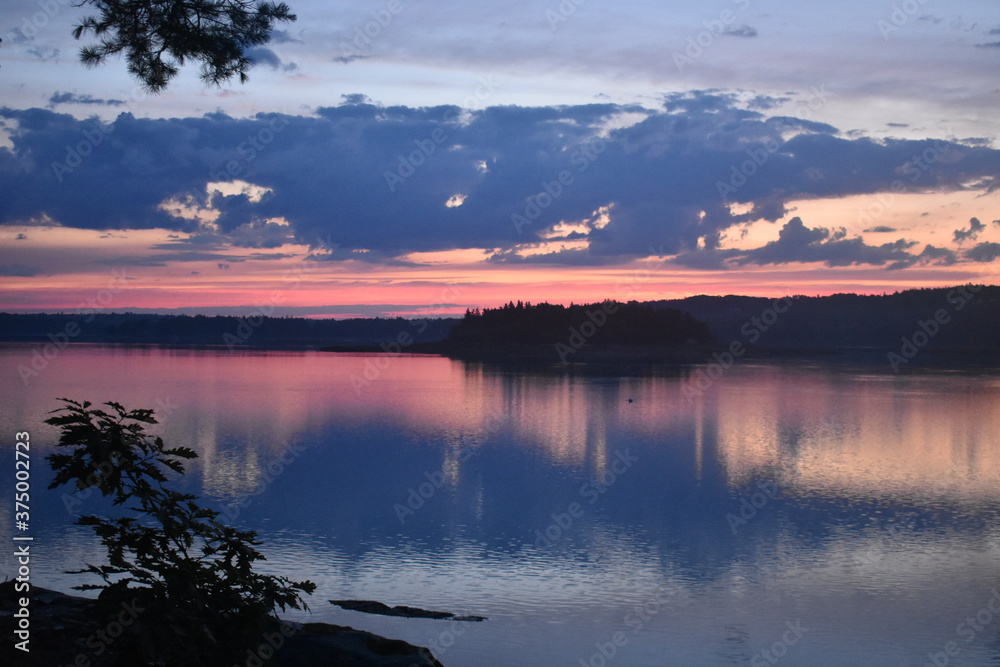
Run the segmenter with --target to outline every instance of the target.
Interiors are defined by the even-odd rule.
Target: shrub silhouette
[[[316,584],[256,573],[252,565],[265,557],[254,548],[260,544],[255,532],[238,530],[218,522],[219,512],[199,506],[194,497],[168,488],[167,470],[184,474],[183,460],[198,456],[189,447],[166,448],[161,438],[147,435],[144,426],[157,423],[150,409],[127,410],[119,403],[109,402],[106,410],[63,398],[64,406],[45,422],[61,428],[59,446],[71,448],[70,453],[55,453],[46,457],[56,475],[49,488],[71,483],[79,490],[92,488],[138,515],[113,518],[81,516],[76,523],[92,527],[106,549],[109,563],[71,572],[98,574],[106,583],[75,586],[79,590],[101,590],[98,607],[112,613],[129,603],[142,612],[115,648],[130,655],[131,664],[182,665],[219,665],[237,659],[261,641],[262,634],[275,626],[277,608],[307,608],[301,594],[312,594]]]

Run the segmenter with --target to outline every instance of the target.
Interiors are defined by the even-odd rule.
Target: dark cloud
[[[863,230],[866,233],[892,233],[898,231],[897,229],[889,226],[884,226],[880,225],[875,227]]]
[[[936,262],[945,265],[951,265],[957,262],[957,258],[955,252],[949,249],[936,247],[928,243],[918,257],[921,260],[925,259],[932,262]]]
[[[991,49],[995,49],[1000,48],[1000,41],[997,42],[981,43],[974,45],[978,48]]]
[[[974,217],[970,219],[970,224],[968,229],[958,229],[954,231],[954,241],[960,244],[967,240],[976,240],[978,236],[986,227],[978,218]]]
[[[23,233],[18,233],[15,238],[15,240],[26,240],[29,238]]]
[[[951,263],[955,261],[953,253],[928,246],[917,256],[909,251],[917,243],[903,239],[875,246],[866,244],[862,237],[847,238],[846,229],[808,228],[799,217],[794,217],[783,226],[779,233],[779,238],[762,246],[746,250],[709,248],[684,252],[671,259],[669,263],[697,269],[718,270],[750,264],[759,265],[774,265],[801,262],[820,262],[830,267],[861,265],[885,266],[889,269],[898,269],[922,263]]]
[[[743,24],[744,25],[730,27],[725,30],[722,34],[730,36],[743,37],[750,38],[755,37],[759,34],[756,29],[750,26]]]
[[[121,106],[125,104],[124,100],[112,99],[105,99],[95,98],[89,95],[79,95],[69,92],[60,92],[56,91],[50,98],[47,107],[51,109],[58,105],[67,104],[101,105],[106,106]]]
[[[0,264],[0,276],[11,277],[32,277],[38,274],[38,270],[30,267],[18,264]]]
[[[287,43],[304,43],[304,41],[292,36],[288,31],[276,29],[271,31],[271,41],[276,44]]]
[[[965,253],[966,258],[978,262],[991,262],[1000,256],[1000,243],[988,242],[984,242],[976,245]]]
[[[921,253],[897,259],[886,268],[890,270],[897,270],[911,267],[917,265],[935,264],[949,266],[956,263],[958,259],[956,255],[952,250],[936,247],[928,243]]]
[[[356,55],[344,55],[333,58],[333,62],[338,62],[346,65],[358,60],[363,60],[368,58],[371,56],[358,54]]]
[[[993,143],[991,139],[984,137],[966,137],[968,138],[956,139],[957,143],[970,146],[989,146]]]
[[[607,225],[590,225],[583,233],[589,248],[554,252],[530,261],[570,264],[597,264],[654,254],[682,254],[681,262],[703,262],[723,231],[758,218],[775,221],[785,218],[790,200],[891,192],[955,191],[976,182],[982,190],[1000,184],[1000,150],[941,141],[849,139],[827,124],[791,117],[765,117],[766,99],[749,108],[734,95],[709,91],[666,95],[660,109],[605,103],[552,107],[490,107],[472,111],[449,106],[419,108],[376,104],[361,95],[347,95],[341,105],[318,108],[312,116],[266,114],[237,119],[218,112],[195,118],[148,119],[122,114],[110,124],[39,109],[0,109],[0,118],[8,119],[11,146],[0,149],[0,223],[19,224],[45,218],[68,227],[100,230],[157,228],[201,236],[204,225],[162,205],[169,200],[217,208],[216,246],[186,243],[168,252],[219,252],[222,247],[275,248],[294,241],[333,249],[316,253],[318,262],[347,258],[390,262],[412,252],[476,248],[496,254],[496,261],[517,261],[517,251],[552,239],[555,225],[590,220],[601,207],[611,206]],[[803,226],[787,228],[782,245],[728,260],[766,263],[797,255],[810,262],[878,264],[904,260],[905,246],[870,246],[828,230],[826,237]],[[212,194],[208,182],[242,180],[270,190],[264,196]]]
[[[263,65],[276,70],[282,66],[282,61],[273,50],[263,47],[253,47],[245,50],[245,56],[251,60],[256,65]]]
[[[822,262],[829,266],[848,266],[857,264],[884,265],[889,262],[910,259],[910,253],[906,251],[915,243],[901,240],[876,246],[866,245],[861,237],[847,239],[844,232],[832,232],[825,228],[807,228],[799,217],[794,217],[780,230],[778,240],[745,252],[735,260],[737,265],[750,264],[764,265],[797,262]]]
[[[766,110],[774,108],[782,104],[789,102],[792,98],[783,96],[781,97],[776,97],[768,95],[763,95],[757,94],[746,103],[749,109],[761,109]]]
[[[341,94],[342,103],[352,105],[371,104],[372,100],[366,95],[359,93],[355,93],[351,94]]]

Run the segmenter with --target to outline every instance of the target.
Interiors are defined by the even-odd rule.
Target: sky
[[[1000,271],[1000,83],[1000,8],[985,0],[812,3],[724,0],[695,3],[582,0],[512,0],[501,2],[390,0],[290,0],[297,22],[280,24],[268,45],[253,48],[249,82],[206,87],[189,64],[161,95],[147,94],[119,60],[86,69],[77,54],[94,36],[73,39],[72,29],[88,11],[65,0],[4,2],[0,20],[0,311],[45,312],[96,308],[119,311],[286,314],[315,317],[448,315],[516,300],[557,303],[678,298],[697,294],[816,295],[997,282]]]

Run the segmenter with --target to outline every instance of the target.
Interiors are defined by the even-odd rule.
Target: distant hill
[[[650,302],[655,308],[683,309],[708,325],[716,342],[723,345],[736,340],[751,347],[790,350],[852,349],[901,350],[908,342],[915,347],[942,350],[1000,350],[1000,287],[966,285],[950,288],[914,289],[888,295],[837,294],[823,297],[796,296],[778,300],[758,297],[734,296],[696,296],[683,299]]]
[[[983,351],[1000,360],[1000,287],[969,285],[947,288],[917,289],[886,295],[839,294],[823,297],[790,296],[777,299],[741,296],[694,296],[685,299],[626,304],[614,302],[572,306],[512,303],[499,308],[469,311],[464,318],[413,320],[398,318],[327,320],[288,318],[130,314],[0,314],[0,341],[121,343],[274,348],[318,348],[341,350],[451,352],[498,349],[500,345],[545,348],[546,358],[578,359],[600,348],[681,348],[681,343],[694,342],[710,351],[738,344],[763,353],[802,353],[863,350],[882,363],[906,362],[922,350],[972,355]]]
[[[0,313],[0,341],[57,342],[64,337],[73,342],[130,343],[238,347],[307,348],[333,345],[350,346],[377,346],[385,342],[397,340],[404,333],[415,343],[439,341],[445,338],[458,319],[440,319],[412,320],[400,318],[360,318],[341,320],[293,318],[132,314],[18,314]]]

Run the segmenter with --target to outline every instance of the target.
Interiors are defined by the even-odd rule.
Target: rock
[[[414,618],[447,619],[458,621],[480,622],[487,619],[486,617],[470,615],[458,616],[449,612],[432,611],[419,608],[402,605],[391,607],[378,601],[362,600],[330,600],[330,603],[348,610],[381,615]]]
[[[89,667],[141,667],[144,662],[133,655],[125,655],[125,641],[116,641],[108,635],[116,631],[99,611],[97,600],[64,594],[34,586],[29,591],[30,653],[14,648],[14,642],[7,639],[0,650],[0,663],[25,667],[52,667],[58,665],[79,665]],[[326,667],[333,665],[348,667],[442,667],[428,649],[347,627],[321,623],[298,623],[282,622],[284,637],[276,631],[269,645],[264,642],[255,651],[264,659],[258,661],[268,667]],[[14,626],[13,614],[19,609],[18,599],[26,595],[15,591],[14,581],[0,582],[0,613],[9,637]],[[248,664],[249,656],[239,664]]]

